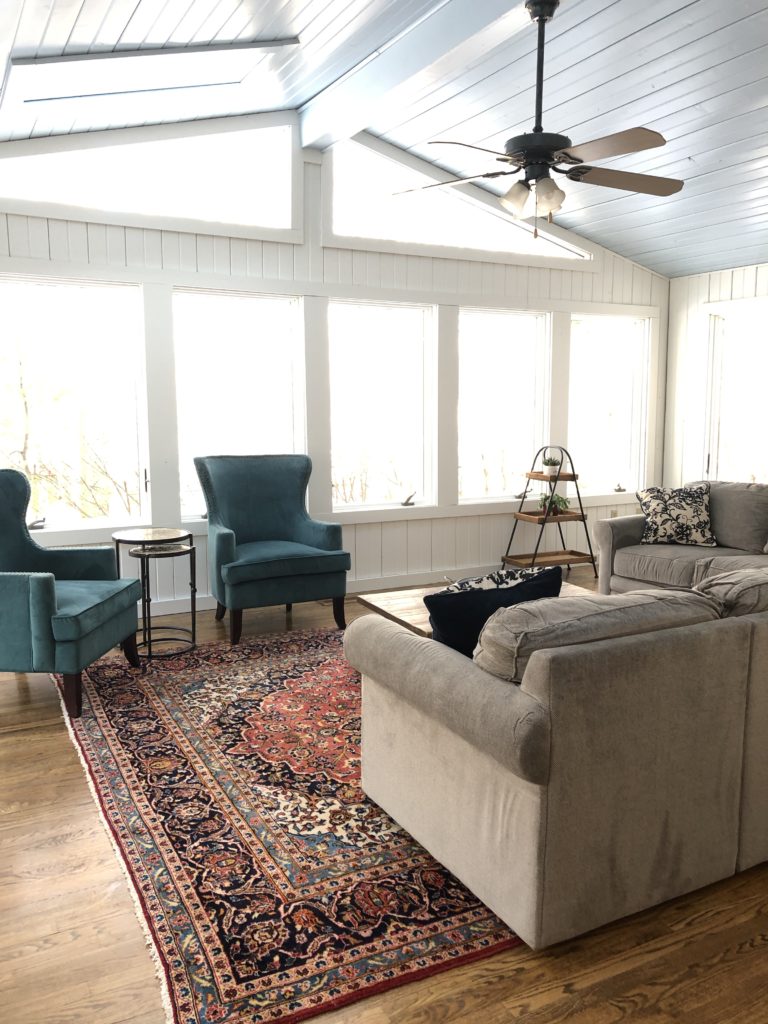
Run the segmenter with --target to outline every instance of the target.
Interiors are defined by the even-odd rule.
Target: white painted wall
[[[714,308],[708,304],[732,300],[768,297],[768,263],[673,279],[670,288],[667,382],[667,410],[665,436],[664,480],[666,486],[678,486],[686,480],[701,479],[706,456],[706,411],[709,341],[709,317]]]
[[[148,344],[150,422],[158,423],[173,396],[173,354],[169,315],[171,288],[179,286],[304,295],[309,381],[317,384],[308,396],[309,407],[324,403],[321,317],[328,297],[437,303],[444,310],[461,304],[556,312],[615,313],[652,317],[655,352],[649,475],[657,479],[661,475],[669,281],[590,242],[596,260],[565,269],[559,260],[556,269],[451,257],[360,250],[322,245],[322,170],[316,154],[307,151],[304,172],[305,210],[301,245],[0,213],[0,273],[136,282],[144,285]],[[357,592],[429,582],[498,566],[507,543],[517,502],[470,507],[441,504],[434,508],[330,514],[329,498],[317,487],[311,496],[313,514],[343,522],[344,544],[353,556],[348,589]],[[187,559],[159,560],[155,596],[168,612],[188,607]],[[155,525],[173,525],[173,509],[178,507],[172,451],[162,452],[152,472]],[[634,509],[634,495],[608,495],[588,501],[590,521]],[[85,529],[77,533],[42,532],[35,537],[44,544],[108,542],[111,532]],[[204,522],[189,524],[197,537],[200,607],[209,607]],[[309,448],[318,472],[329,459],[323,439],[313,436]],[[515,551],[532,550],[536,528],[527,525],[516,533]],[[566,525],[566,545],[583,551],[585,542],[580,524]],[[600,401],[600,388],[609,385],[596,368],[595,400]],[[124,571],[136,574],[130,559],[124,557]],[[510,394],[510,422],[515,414]]]

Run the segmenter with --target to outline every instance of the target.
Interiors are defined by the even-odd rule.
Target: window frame
[[[471,183],[456,185],[452,191],[484,211],[499,217],[519,229],[531,231],[536,227],[541,236],[577,254],[576,258],[548,256],[411,242],[400,242],[386,239],[339,235],[333,232],[333,148],[322,153],[321,244],[326,248],[347,249],[431,257],[439,257],[518,266],[597,273],[602,271],[602,249],[581,238],[577,246],[569,233],[541,218],[534,224],[534,218],[517,221],[505,212],[494,194]],[[385,158],[417,171],[435,182],[453,181],[454,177],[434,165],[363,131],[349,140]]]
[[[48,153],[102,148],[130,144],[213,135],[275,127],[289,127],[291,134],[291,170],[290,227],[272,228],[195,218],[112,211],[53,202],[2,197],[2,187],[0,182],[0,194],[3,210],[11,214],[88,222],[125,227],[148,228],[302,244],[304,240],[303,223],[303,166],[298,117],[296,111],[282,111],[272,113],[247,115],[104,130],[5,142],[0,149],[0,172],[3,158],[40,155]]]

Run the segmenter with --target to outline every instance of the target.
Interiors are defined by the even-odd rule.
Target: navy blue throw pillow
[[[478,579],[461,581],[442,591],[424,597],[424,602],[429,612],[433,639],[446,645],[471,658],[481,631],[488,618],[498,609],[526,601],[559,595],[562,581],[562,570],[560,566],[513,570],[503,570]]]

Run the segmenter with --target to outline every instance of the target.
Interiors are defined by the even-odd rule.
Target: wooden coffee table
[[[358,601],[364,606],[422,636],[431,637],[432,633],[429,621],[429,613],[423,601],[424,596],[444,590],[447,584],[424,587],[386,591],[360,595],[356,595]],[[565,582],[561,586],[560,596],[581,596],[592,592],[587,589]]]

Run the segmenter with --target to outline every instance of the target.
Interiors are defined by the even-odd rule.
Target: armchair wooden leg
[[[68,714],[70,718],[77,718],[81,716],[82,710],[82,674],[80,672],[72,674],[63,674],[64,692],[64,703]]]
[[[292,603],[286,603],[286,614],[290,614],[292,611]]]
[[[221,621],[224,617],[226,611],[226,607],[217,601],[217,605],[215,615],[215,621]]]
[[[344,606],[345,598],[344,596],[332,598],[333,614],[336,624],[340,630],[344,630],[346,626]]]
[[[127,661],[131,666],[136,668],[141,667],[141,660],[138,651],[136,633],[132,633],[122,641],[122,649]]]
[[[230,640],[232,644],[237,644],[240,640],[242,629],[242,609],[230,609]]]

